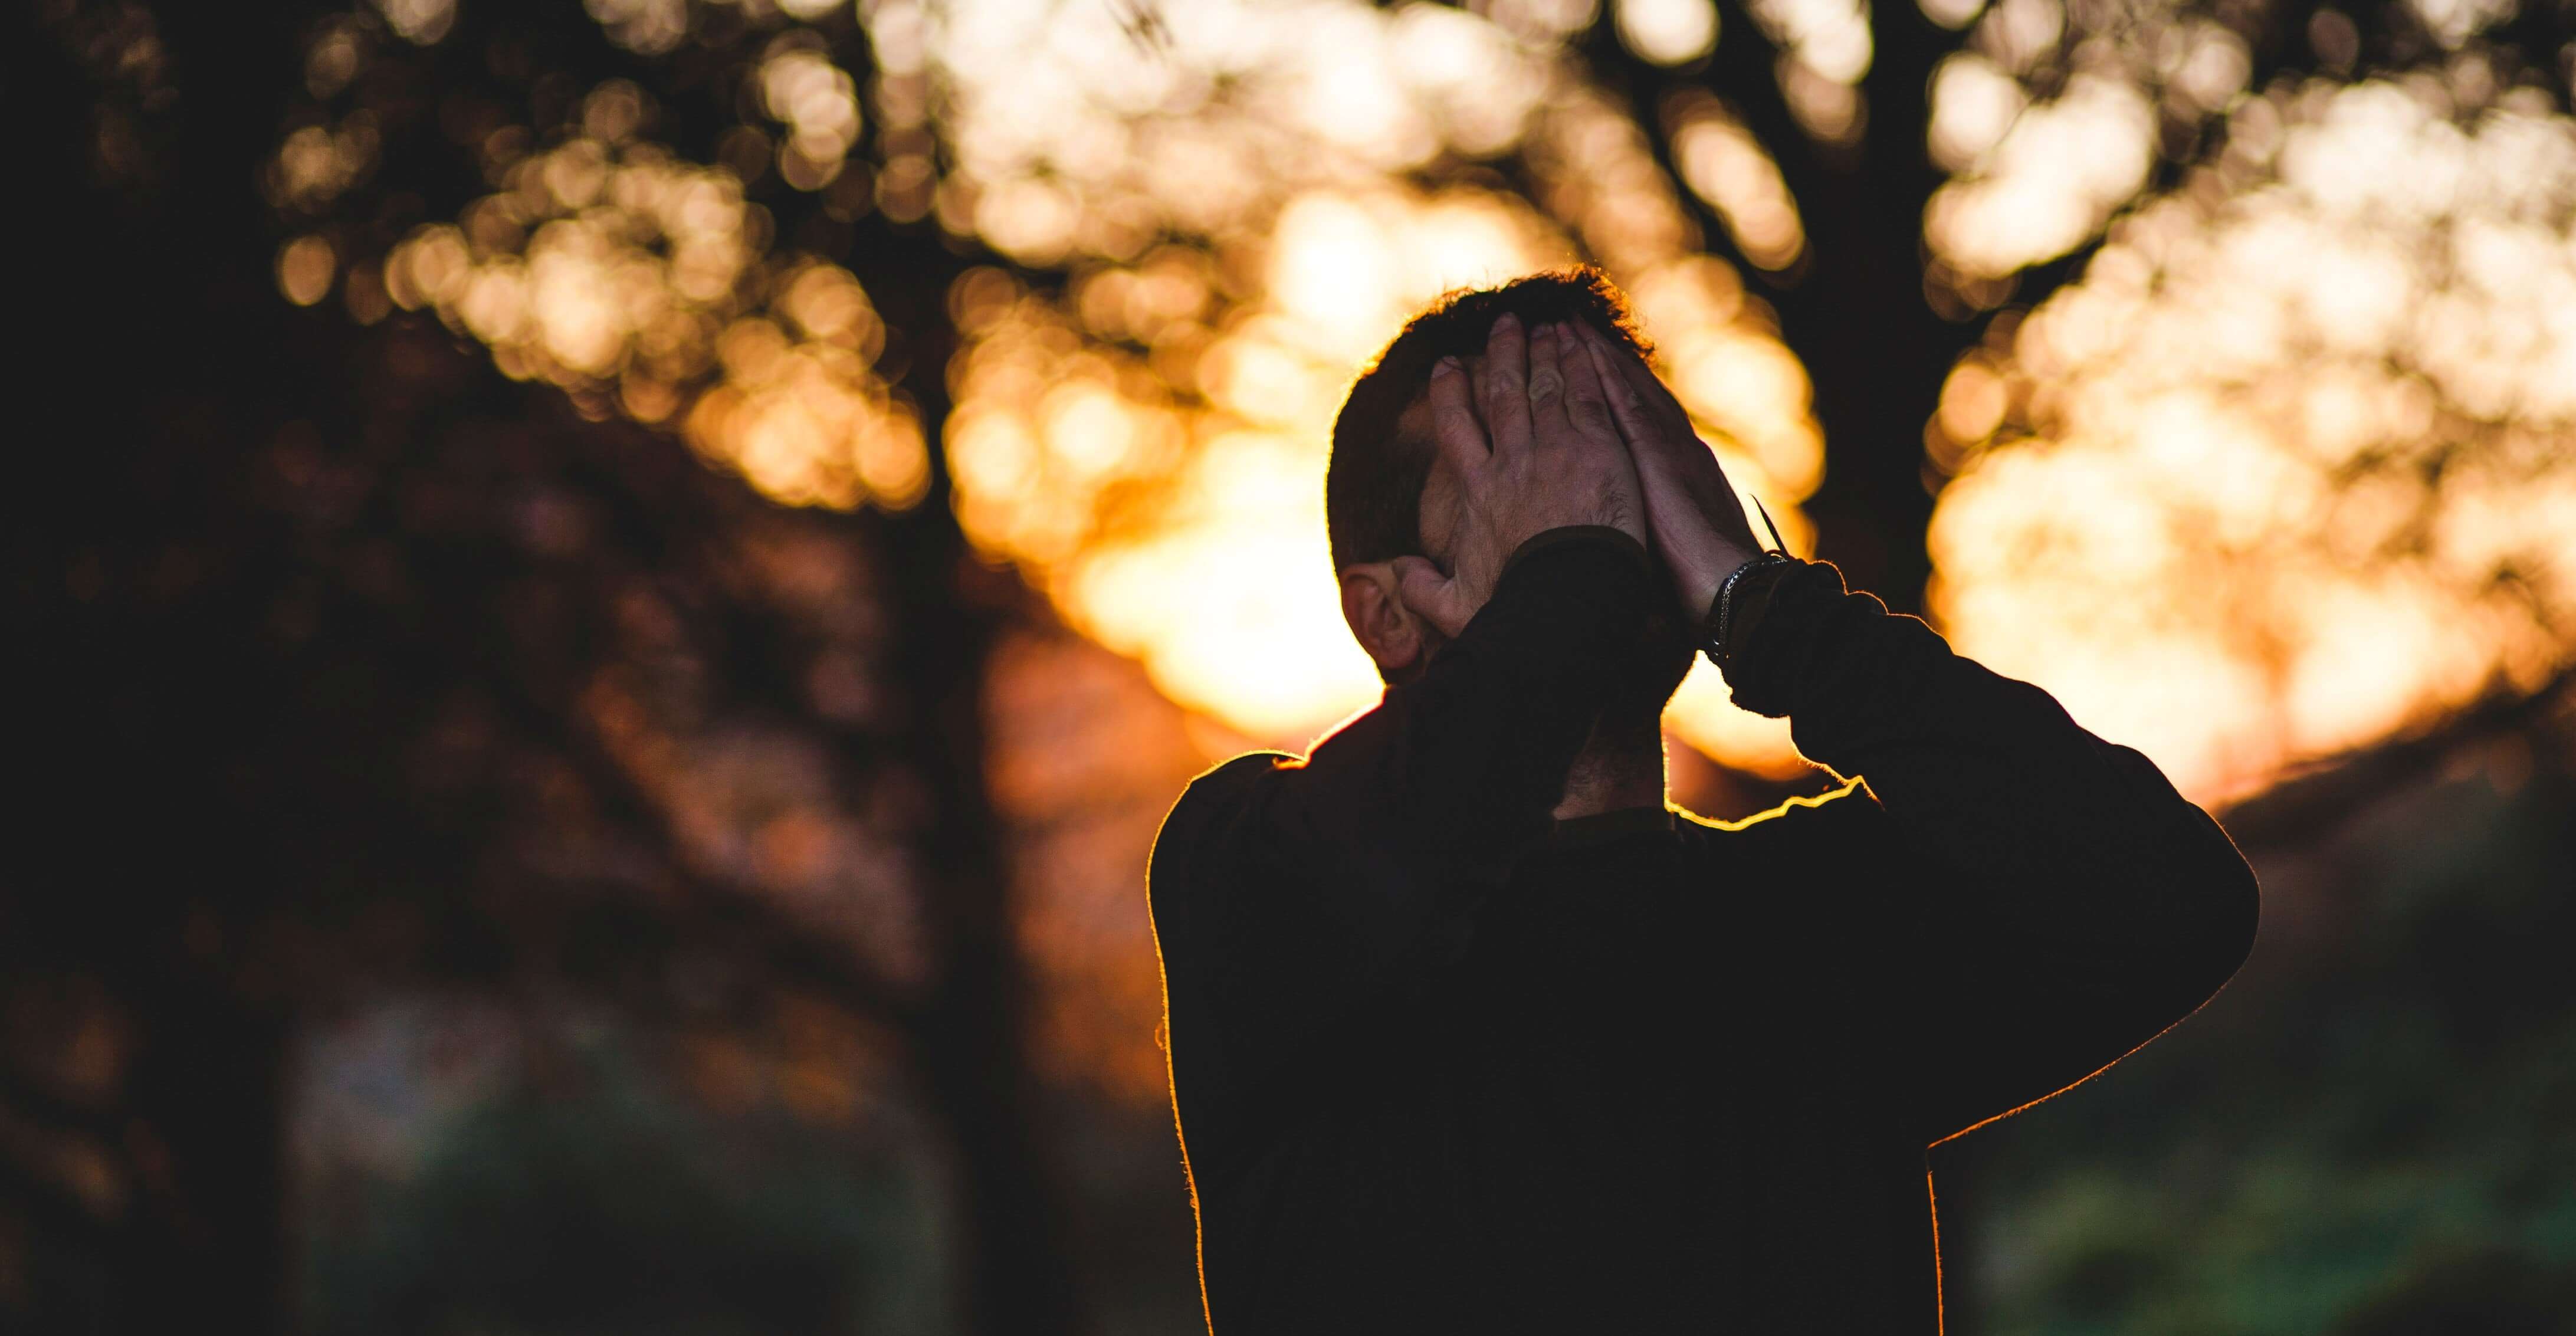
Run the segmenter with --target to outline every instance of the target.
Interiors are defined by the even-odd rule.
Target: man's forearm
[[[2008,918],[2016,929],[2121,955],[2133,949],[2212,943],[2229,950],[2239,922],[2251,924],[2252,879],[2232,845],[2204,813],[2180,797],[2144,757],[2083,731],[2047,693],[1960,657],[1916,618],[1891,615],[1873,596],[1845,593],[1838,573],[1828,564],[1799,562],[1754,572],[1728,673],[1739,703],[1762,714],[1789,716],[1800,750],[1843,774],[1863,774],[1915,853],[1963,875],[1949,881],[1977,902],[1958,909]]]
[[[1389,692],[1386,702],[1321,742],[1309,758],[1242,758],[1202,777],[1179,802],[1157,841],[1152,872],[1158,931],[1168,935],[1167,960],[1228,962],[1221,975],[1197,979],[1256,1050],[1276,1054],[1367,1005],[1433,940],[1442,917],[1472,903],[1475,889],[1498,882],[1515,854],[1538,839],[1607,684],[1610,647],[1641,625],[1654,587],[1634,540],[1561,532],[1514,561],[1476,621],[1412,683]]]
[[[1615,530],[1588,527],[1553,530],[1530,539],[1508,564],[1491,598],[1457,640],[1436,655],[1418,680],[1390,691],[1384,705],[1318,745],[1298,782],[1327,789],[1353,822],[1365,820],[1412,862],[1434,875],[1498,873],[1513,853],[1543,836],[1569,769],[1658,596],[1657,577],[1641,545]]]

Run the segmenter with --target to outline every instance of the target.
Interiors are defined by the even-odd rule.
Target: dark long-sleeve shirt
[[[1984,669],[1817,562],[1774,568],[1727,669],[1740,702],[1790,718],[1800,750],[1851,782],[1743,823],[1712,823],[1652,808],[1553,822],[1568,770],[1664,588],[1634,542],[1612,531],[1557,530],[1523,547],[1471,624],[1412,681],[1299,759],[1268,753],[1238,757],[1195,780],[1163,826],[1150,873],[1174,1096],[1201,1224],[1202,1281],[1216,1334],[1575,1331],[1932,1333],[1938,1326],[1938,1276],[1926,1146],[2070,1086],[2146,1042],[2216,992],[2249,950],[2257,910],[2254,878],[2224,833],[2138,753],[2087,734],[2044,691]]]

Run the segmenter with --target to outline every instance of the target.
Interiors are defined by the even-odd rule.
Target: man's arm
[[[1910,1109],[1927,1141],[1941,1139],[2064,1090],[2145,1043],[2217,992],[2249,952],[2258,893],[2249,867],[2214,821],[2179,795],[2145,756],[2090,735],[2040,688],[2000,676],[1956,654],[1920,620],[1889,614],[1874,596],[1848,593],[1830,564],[1795,563],[1756,570],[1736,592],[1739,643],[1726,668],[1739,705],[1790,720],[1800,751],[1843,775],[1863,775],[1890,831],[1878,874],[1888,884],[1868,901],[1891,919],[1880,930],[1898,954],[1884,996]]]
[[[1370,996],[1438,921],[1501,879],[1515,855],[1545,836],[1569,767],[1615,674],[1621,646],[1633,644],[1657,590],[1641,545],[1612,528],[1562,528],[1540,535],[1511,564],[1481,612],[1415,682],[1389,690],[1383,703],[1318,744],[1305,761],[1273,754],[1239,758],[1195,782],[1167,821],[1154,851],[1153,894],[1158,917],[1186,922],[1190,949],[1220,973],[1238,1037],[1267,1048],[1325,1026]]]
[[[1567,375],[1551,339],[1533,339],[1524,354],[1517,325],[1498,325],[1482,370],[1483,424],[1467,409],[1468,373],[1452,364],[1433,375],[1431,394],[1443,457],[1464,495],[1463,538],[1444,572],[1408,557],[1406,601],[1452,639],[1414,677],[1299,761],[1273,756],[1240,758],[1199,779],[1168,818],[1155,848],[1150,891],[1170,989],[1174,1052],[1195,1046],[1194,1067],[1228,1084],[1355,1018],[1441,945],[1437,928],[1503,875],[1516,853],[1544,835],[1570,766],[1660,593],[1660,576],[1646,552],[1634,476],[1588,365]]]
[[[2258,902],[2252,873],[2215,821],[2180,797],[2146,757],[2084,732],[2047,693],[1959,657],[1920,620],[1890,615],[1874,596],[1848,593],[1831,565],[1789,562],[1750,567],[1730,589],[1725,671],[1739,706],[1790,721],[1801,752],[1845,775],[1862,775],[1884,814],[1887,838],[1849,841],[1892,854],[1876,863],[1884,894],[1861,901],[1896,920],[1878,926],[1900,954],[1881,998],[1890,1023],[1903,1031],[1901,1069],[1926,1140],[1939,1139],[2057,1092],[2122,1057],[2195,1008],[2226,981],[2250,949]],[[1679,406],[1643,364],[1594,337],[1588,343],[1640,472],[1655,540],[1689,616],[1705,617],[1726,579],[1758,552],[1732,489]]]

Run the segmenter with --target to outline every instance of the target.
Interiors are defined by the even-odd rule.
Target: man
[[[1713,457],[1648,366],[1619,295],[1594,273],[1574,271],[1453,297],[1411,323],[1353,388],[1335,429],[1326,509],[1347,621],[1390,685],[1382,704],[1296,757],[1248,754],[1197,778],[1164,824],[1150,874],[1175,1102],[1200,1225],[1203,1295],[1216,1336],[1295,1332],[1936,1332],[1941,1319],[1927,1146],[2052,1095],[2144,1044],[2219,989],[2250,949],[2256,884],[2229,839],[2139,754],[2088,735],[2045,693],[1958,657],[1928,628],[1844,587],[1834,567],[1765,554]],[[1708,823],[1665,807],[1658,716],[1696,648],[1713,655],[1742,706],[1789,719],[1802,752],[1849,782],[1743,823]]]

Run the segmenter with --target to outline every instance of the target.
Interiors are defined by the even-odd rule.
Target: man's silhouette
[[[1618,294],[1580,271],[1454,297],[1412,322],[1354,387],[1336,425],[1326,495],[1346,619],[1389,683],[1383,703],[1297,757],[1248,754],[1198,777],[1165,822],[1151,872],[1174,1097],[1199,1217],[1204,1294],[1216,1336],[1296,1332],[1935,1332],[1940,1288],[1926,1146],[2063,1090],[2145,1043],[2217,991],[2250,949],[2257,889],[2231,841],[2139,754],[2088,735],[2045,693],[1956,656],[1929,628],[1845,587],[1834,567],[1764,554],[1719,466],[1648,366]],[[1743,823],[1708,823],[1665,806],[1658,716],[1696,648],[1712,654],[1744,707],[1790,720],[1801,751],[1850,782]]]

